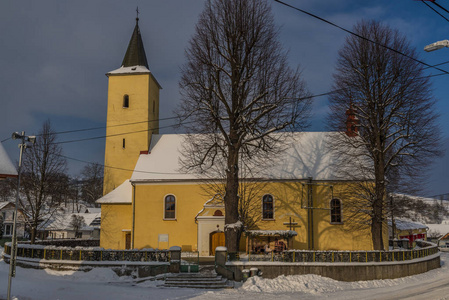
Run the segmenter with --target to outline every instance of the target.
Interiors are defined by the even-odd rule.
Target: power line
[[[95,164],[104,167],[104,168],[113,169],[125,171],[129,171],[134,172],[152,174],[170,175],[183,174],[188,174],[186,173],[179,173],[161,172],[141,171],[132,169],[128,169],[124,168],[110,166],[99,163],[93,162],[91,162],[75,158],[66,156],[61,154],[55,154],[55,155],[71,160],[88,164]]]
[[[435,2],[437,1],[434,0],[430,2],[434,3],[433,4],[437,6],[441,9],[448,13],[449,13],[449,11],[445,8],[439,4]]]
[[[449,61],[445,61],[445,62],[440,63],[433,66],[438,66],[442,65],[447,64],[449,63]],[[427,67],[423,69],[428,69],[428,67]]]
[[[420,1],[424,4],[425,4],[425,5],[436,13],[448,22],[449,22],[449,19],[448,19],[439,12],[432,7],[423,0]]]
[[[449,75],[449,72],[444,70],[428,64],[415,58],[408,55],[388,46],[384,45],[380,43],[369,39],[356,33],[349,30],[334,23],[316,15],[291,5],[279,0],[273,0],[276,2],[285,6],[293,9],[310,16],[328,24],[359,38],[377,45],[408,58],[416,62],[426,66],[430,68],[433,68],[439,71]]]
[[[178,124],[163,126],[156,128],[148,129],[117,134],[111,135],[100,136],[82,139],[64,141],[53,143],[56,144],[62,144],[76,142],[92,140],[99,139],[116,136],[145,132],[150,130],[170,128],[171,127],[175,127],[184,124],[189,124],[195,121],[189,121],[191,122],[186,122]],[[89,131],[97,129],[109,128],[113,127],[131,125],[150,122],[158,120],[160,121],[165,120],[175,119],[179,117],[169,117],[147,121],[143,121],[130,123],[121,124],[109,126],[96,127],[80,129],[72,130],[68,131],[54,132],[54,134],[60,134],[78,132]],[[334,90],[327,92],[308,96],[306,97],[296,99],[301,100],[330,95],[337,92],[342,91],[348,88],[343,88],[341,89]],[[442,73],[438,74],[435,74],[422,77],[423,78],[437,77],[438,76],[447,75],[447,73]],[[11,136],[1,141],[2,143],[6,141],[11,139]],[[448,61],[435,65],[435,66],[449,63],[449,61]],[[36,136],[43,136],[41,134]]]
[[[79,132],[92,131],[92,130],[105,129],[115,127],[125,126],[139,124],[144,123],[148,123],[158,121],[162,121],[174,119],[179,118],[177,117],[165,117],[167,118],[162,118],[149,120],[136,122],[119,124],[115,125],[107,126],[103,126],[87,128],[71,130],[67,131],[54,132],[54,134],[63,134]],[[10,137],[0,141],[4,142],[12,138]],[[43,136],[43,134],[39,134],[35,136]]]
[[[78,132],[90,131],[94,130],[114,127],[132,125],[143,123],[147,123],[155,121],[162,121],[174,119],[178,119],[177,115],[176,117],[169,117],[144,121],[129,123],[120,124],[109,126],[94,127],[90,128],[78,129],[68,131],[54,132],[54,134],[62,134]],[[336,92],[336,90],[324,93],[313,95],[302,98],[298,98],[298,100],[308,99],[318,97],[329,95]],[[174,127],[178,125],[167,125],[169,126],[160,127],[152,129],[145,130],[125,133],[119,135],[135,133],[158,129]],[[76,140],[73,141],[81,141],[109,137],[108,136],[102,136],[100,137],[96,137]],[[0,141],[3,142],[8,141],[12,137],[10,137]],[[180,123],[180,125],[185,124],[192,123],[190,122],[186,122],[184,123]],[[72,141],[66,141],[64,142],[58,142],[61,143],[67,143]],[[41,134],[35,136],[43,136]],[[115,135],[110,135],[113,136]]]
[[[183,174],[187,174],[189,173],[185,173],[177,172],[179,173],[165,172],[161,172],[143,171],[132,169],[131,169],[116,167],[111,166],[96,162],[87,161],[75,158],[60,154],[52,153],[52,155],[65,158],[66,159],[83,163],[88,164],[95,164],[104,167],[104,168],[113,169],[125,171],[129,171],[134,172],[152,174],[170,175]],[[42,151],[42,150],[35,148],[32,149],[35,151]]]
[[[87,128],[74,130],[67,131],[55,132],[55,134],[62,134],[78,132],[89,131],[100,129],[105,129],[115,127],[125,126],[132,125],[140,124],[144,123],[148,123],[158,121],[162,121],[174,119],[178,118],[176,117],[168,117],[166,118],[155,119],[149,120],[136,122],[119,124],[115,125],[106,126],[96,127]]]
[[[58,142],[52,143],[55,144],[63,144],[90,140],[101,139],[111,137],[119,136],[137,133],[146,132],[153,130],[163,129],[166,128],[175,127],[183,124],[187,124],[195,122],[196,121],[191,121],[189,122],[185,122],[183,123],[170,125],[157,127],[158,128],[153,128],[141,130],[115,134],[109,135],[100,136],[82,139],[72,140]]]

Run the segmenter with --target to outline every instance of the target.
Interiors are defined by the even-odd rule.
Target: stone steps
[[[164,284],[158,286],[161,287],[171,287],[186,288],[209,289],[215,289],[232,288],[232,286],[228,284],[228,281],[220,276],[214,275],[190,274],[177,274],[167,276]]]

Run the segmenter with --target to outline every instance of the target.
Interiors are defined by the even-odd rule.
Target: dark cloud
[[[178,86],[179,68],[184,63],[184,50],[194,30],[195,24],[204,4],[203,0],[189,0],[121,1],[117,0],[43,1],[26,0],[22,1],[1,1],[0,6],[0,89],[1,113],[0,140],[6,139],[13,131],[24,130],[30,133],[37,132],[45,119],[50,118],[58,131],[104,125],[106,117],[107,79],[104,74],[120,66],[135,23],[135,9],[138,4],[140,12],[140,25],[151,71],[163,87],[161,94],[161,117],[171,116],[179,100]],[[283,44],[290,52],[290,62],[294,68],[299,65],[311,92],[317,94],[328,92],[332,85],[332,74],[338,51],[343,44],[347,33],[310,17],[273,2],[273,10]],[[424,45],[439,40],[448,38],[446,29],[449,24],[419,2],[389,1],[383,0],[372,2],[349,0],[327,0],[323,1],[287,1],[292,4],[307,10],[349,29],[361,18],[371,18],[384,21],[407,35],[413,45],[421,52]],[[103,162],[104,141],[65,144],[64,150],[68,156],[86,160]],[[324,130],[324,117],[327,111],[327,101],[325,97],[315,99],[312,130]],[[435,93],[442,101],[438,102],[438,110],[447,111],[449,104],[444,100],[447,93],[447,78],[444,76],[435,80]],[[434,53],[421,53],[424,58],[434,64],[447,60],[449,50],[441,50]],[[12,157],[16,158],[17,146],[12,142],[6,142],[5,146]],[[447,137],[449,131],[449,120],[442,117],[442,128]],[[73,174],[79,171],[83,164],[72,162],[70,166]],[[437,178],[434,190],[443,191],[447,185],[441,186],[441,177]],[[101,135],[102,131],[79,134],[83,137]],[[72,139],[73,136],[60,135],[60,140]],[[446,174],[442,180],[449,184]]]

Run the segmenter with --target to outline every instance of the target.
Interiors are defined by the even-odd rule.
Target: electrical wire
[[[380,46],[393,52],[408,58],[413,61],[426,66],[430,68],[433,68],[439,71],[449,75],[449,72],[447,71],[428,64],[415,58],[408,55],[388,46],[384,45],[380,43],[369,39],[356,33],[323,18],[311,13],[304,10],[291,5],[279,0],[273,0],[276,2],[280,4],[290,8],[298,11],[326,23],[339,29],[343,31],[359,38],[372,43],[376,45]]]
[[[109,135],[100,136],[82,139],[72,140],[63,141],[59,142],[55,142],[52,144],[63,144],[77,142],[92,140],[108,138],[108,137],[112,137],[126,135],[144,132],[148,132],[154,130],[164,129],[165,128],[176,127],[180,125],[192,123],[197,121],[188,121],[190,122],[185,122],[177,124],[170,125],[157,127],[158,128],[152,128],[136,131],[121,133]]]
[[[152,174],[171,175],[184,174],[188,174],[186,173],[179,173],[161,172],[141,171],[132,169],[128,169],[124,168],[110,166],[99,163],[96,163],[83,160],[67,156],[60,154],[54,154],[57,156],[65,158],[69,160],[71,160],[83,163],[90,164],[95,164],[101,166],[105,168],[118,170],[135,172],[140,173]]]
[[[158,121],[162,121],[174,119],[176,119],[179,117],[165,117],[167,118],[162,118],[149,120],[136,122],[119,124],[115,125],[105,126],[94,127],[88,128],[78,129],[66,131],[54,132],[54,134],[63,134],[81,132],[110,128],[115,127],[125,126],[139,124],[144,123],[148,123]],[[4,142],[12,138],[10,137],[0,141]],[[37,137],[42,135],[43,134],[38,134]]]
[[[129,123],[120,124],[109,126],[94,127],[90,128],[78,129],[68,131],[54,132],[54,134],[62,134],[79,132],[88,131],[107,128],[122,126],[133,125],[143,123],[147,123],[157,121],[162,121],[176,119],[179,117],[167,117],[165,118],[155,119],[151,120]],[[298,98],[298,100],[302,100],[307,99],[329,95],[338,91],[339,90],[335,90],[324,93],[313,95],[302,98]],[[175,127],[179,125],[191,123],[192,122],[184,123],[186,122],[175,125],[170,125],[152,129],[162,129],[171,127]],[[86,140],[104,138],[110,136],[100,136],[102,137],[97,137],[75,140],[72,142],[78,141],[82,141]],[[120,135],[135,133],[147,131],[149,130],[141,130],[143,131],[138,131],[119,134]],[[10,137],[0,141],[4,142],[11,139]],[[61,143],[67,143],[73,141],[66,141],[64,142],[58,142]],[[42,134],[38,134],[40,135],[35,136],[42,136]],[[114,136],[116,135],[111,135]]]
[[[434,0],[430,2],[432,2],[432,3],[441,9],[448,13],[449,13],[449,10],[448,10],[439,4],[435,2],[437,1]]]
[[[153,174],[170,175],[185,174],[189,174],[187,173],[183,173],[179,172],[175,173],[169,172],[159,172],[145,171],[141,171],[133,169],[131,169],[116,167],[111,166],[96,162],[94,162],[83,160],[71,157],[61,154],[52,153],[52,155],[53,155],[64,158],[70,160],[79,162],[87,164],[93,164],[98,165],[105,168],[118,170],[135,172],[142,173]],[[33,151],[43,152],[39,149],[33,147]]]
[[[105,129],[114,127],[118,127],[132,125],[140,124],[144,123],[148,123],[158,121],[162,121],[174,119],[179,118],[177,117],[169,117],[165,118],[155,119],[149,120],[136,122],[119,124],[115,125],[105,126],[95,127],[80,129],[67,131],[55,132],[55,134],[64,134],[78,132],[89,131],[101,129]],[[36,135],[39,136],[41,135]]]
[[[449,22],[449,19],[444,16],[439,12],[432,7],[423,0],[420,1],[424,4],[425,4],[425,5],[436,13],[448,22]]]

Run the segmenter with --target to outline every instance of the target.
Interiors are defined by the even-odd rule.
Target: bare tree
[[[340,163],[362,166],[361,161],[369,161],[359,171],[374,181],[370,184],[358,185],[357,194],[359,198],[357,212],[364,213],[371,229],[374,250],[385,249],[382,238],[387,210],[387,193],[391,191],[411,190],[422,185],[426,167],[434,156],[439,154],[440,131],[437,125],[437,117],[428,77],[423,76],[423,66],[416,61],[417,55],[404,36],[397,31],[375,21],[361,21],[354,28],[355,33],[362,37],[351,36],[347,38],[346,43],[340,51],[334,81],[334,88],[338,91],[330,97],[330,114],[327,122],[331,128],[338,131],[353,130],[348,136],[344,134],[334,142],[335,149],[347,152],[348,148],[364,150],[353,152],[359,154],[358,158],[353,157]],[[347,128],[345,112],[356,117],[358,124],[356,128]]]
[[[55,176],[51,176],[48,183],[51,187],[51,191],[50,189],[49,193],[50,200],[49,205],[50,207],[54,207],[64,205],[65,208],[69,201],[72,196],[72,188],[71,179],[66,173],[60,173]]]
[[[21,193],[25,197],[20,197],[19,201],[24,212],[24,216],[30,227],[31,233],[31,242],[34,243],[36,236],[37,227],[41,221],[47,220],[51,217],[58,207],[59,201],[55,195],[55,190],[56,183],[66,172],[66,160],[61,156],[62,150],[61,146],[55,143],[57,137],[51,126],[50,120],[43,123],[42,129],[37,138],[36,144],[30,149],[26,149],[23,159],[22,172]]]
[[[103,168],[101,165],[92,163],[85,166],[82,171],[81,176],[82,180],[81,191],[82,198],[88,203],[95,204],[95,201],[103,196]]]
[[[194,35],[186,51],[187,63],[183,66],[180,84],[183,100],[177,112],[184,124],[189,133],[197,133],[188,137],[183,161],[184,167],[188,170],[203,173],[211,172],[217,166],[225,172],[224,188],[226,245],[231,253],[237,251],[242,228],[239,218],[239,160],[247,162],[280,150],[284,135],[271,135],[277,131],[300,130],[305,127],[310,105],[310,101],[298,70],[294,71],[288,66],[286,53],[280,45],[270,6],[265,0],[231,0],[227,1],[209,0],[199,18]]]
[[[73,214],[71,217],[70,227],[72,227],[75,232],[75,238],[78,238],[79,236],[79,232],[82,227],[86,225],[85,221],[83,216],[81,216]]]
[[[3,232],[4,222],[3,216],[1,213],[0,215],[0,238],[1,240],[3,236]]]
[[[14,199],[14,185],[13,181],[18,181],[16,180],[17,179],[13,180],[10,178],[5,178],[7,179],[0,180],[0,201],[12,201],[10,200]]]

